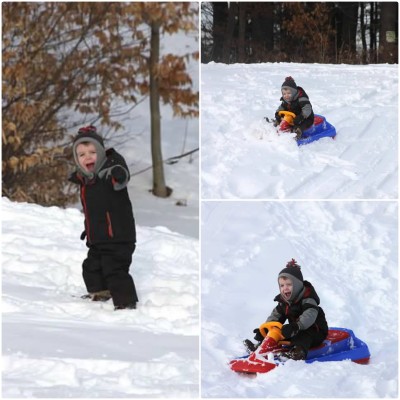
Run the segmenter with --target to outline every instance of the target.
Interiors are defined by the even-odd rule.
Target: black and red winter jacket
[[[328,332],[328,326],[323,309],[319,306],[320,300],[312,284],[306,280],[303,282],[304,288],[294,301],[290,303],[284,300],[280,294],[273,299],[279,303],[274,309],[266,321],[278,321],[283,323],[287,320],[290,322],[299,322],[300,318],[306,310],[312,308],[317,311],[315,319],[310,327],[312,327],[323,332]],[[315,301],[310,301],[311,298]]]
[[[106,153],[106,160],[98,173],[91,181],[78,172],[75,172],[70,176],[69,181],[80,185],[80,195],[85,217],[85,232],[88,245],[115,242],[115,243],[136,242],[136,233],[134,216],[126,185],[117,183],[109,171],[114,167],[118,166],[118,172],[124,171],[120,182],[129,181],[129,172],[125,161],[123,157],[113,149],[109,149]]]
[[[296,116],[301,115],[307,120],[314,121],[314,115],[311,103],[308,96],[303,88],[298,86],[297,89],[297,93],[293,100],[289,103],[284,100],[282,96],[280,99],[281,103],[277,110],[278,111],[288,111],[293,112]]]

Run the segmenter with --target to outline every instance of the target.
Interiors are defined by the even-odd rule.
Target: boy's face
[[[282,92],[282,96],[285,101],[291,101],[292,97],[292,91],[290,89],[286,88],[282,88],[281,90]]]
[[[278,282],[279,284],[280,292],[282,296],[285,300],[289,300],[292,294],[293,290],[293,285],[292,281],[288,278],[279,278]]]
[[[97,160],[97,153],[95,145],[92,143],[80,143],[76,148],[77,158],[80,166],[84,171],[89,172],[94,172],[95,164]]]

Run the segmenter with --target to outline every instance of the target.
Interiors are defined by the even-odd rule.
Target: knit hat
[[[281,87],[281,89],[288,89],[290,90],[292,95],[292,99],[294,98],[298,91],[297,86],[294,80],[291,76],[287,77],[286,77]]]
[[[74,139],[73,144],[73,152],[74,160],[79,169],[82,174],[91,179],[97,174],[102,166],[106,160],[106,155],[103,140],[101,136],[97,134],[96,127],[92,126],[87,126],[79,129],[78,134]],[[94,172],[89,172],[81,168],[78,159],[76,149],[79,144],[88,142],[93,144],[96,149],[97,157],[96,162],[94,168]]]
[[[288,262],[285,268],[279,273],[278,278],[278,285],[279,283],[279,278],[285,277],[291,280],[293,284],[293,289],[292,294],[289,300],[292,301],[300,294],[304,287],[303,280],[303,276],[301,270],[301,266],[297,264],[297,263],[292,257],[292,260]]]

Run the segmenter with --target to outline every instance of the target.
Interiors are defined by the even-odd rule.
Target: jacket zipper
[[[82,185],[81,190],[81,199],[84,211],[85,217],[85,228],[87,237],[87,241],[90,243],[91,242],[90,237],[90,224],[89,217],[87,209],[86,200],[86,186],[84,185]]]
[[[113,232],[111,220],[110,214],[107,210],[106,215],[108,231],[108,236],[111,238],[113,238]]]

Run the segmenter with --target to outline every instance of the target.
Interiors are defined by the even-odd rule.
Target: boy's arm
[[[279,322],[284,323],[286,319],[286,316],[282,313],[279,304],[278,306],[274,308],[270,315],[267,319],[266,322],[274,321],[278,321]]]
[[[114,190],[118,191],[124,189],[127,185],[130,178],[130,174],[126,163],[123,157],[117,153],[113,152],[111,159],[108,160],[109,167],[104,169],[100,171],[98,175],[100,179],[104,178],[110,179],[113,186]]]
[[[318,314],[318,306],[316,301],[312,298],[307,298],[303,300],[302,304],[305,311],[304,311],[302,315],[301,314],[298,321],[299,329],[301,330],[305,330],[307,329],[314,324],[317,318]]]
[[[312,113],[313,112],[311,104],[308,98],[304,96],[299,98],[299,103],[301,107],[301,113],[294,118],[294,123],[295,125],[299,125],[303,120],[309,117]]]

